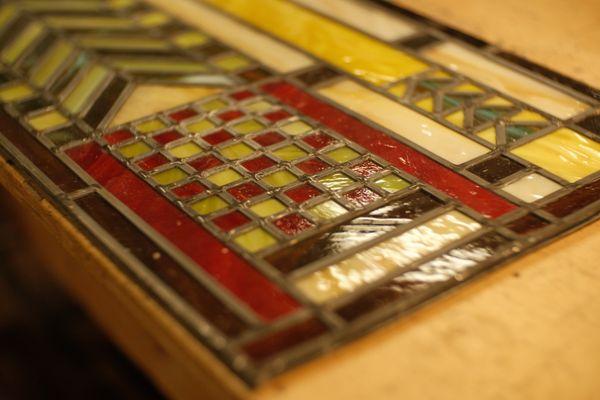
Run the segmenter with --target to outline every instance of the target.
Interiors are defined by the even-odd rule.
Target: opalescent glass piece
[[[532,173],[510,183],[502,188],[502,190],[516,197],[525,202],[530,203],[541,199],[561,189],[563,187],[555,182],[537,173]]]
[[[42,24],[34,21],[29,23],[2,51],[0,54],[0,58],[4,63],[13,64],[27,49],[33,42],[43,34],[44,28]]]
[[[172,147],[167,151],[173,156],[181,159],[195,156],[204,151],[199,145],[193,142],[189,142],[182,144]]]
[[[234,238],[235,243],[251,253],[257,252],[264,249],[276,244],[276,239],[268,232],[261,228],[255,228],[251,230],[243,233]]]
[[[70,121],[63,115],[59,112],[55,110],[50,110],[43,113],[27,118],[28,123],[35,129],[39,131],[43,131],[49,129],[58,127],[65,124]]]
[[[320,94],[341,105],[376,122],[397,134],[419,145],[454,164],[460,164],[490,152],[487,148],[448,128],[406,107],[349,80],[345,80],[328,87],[319,90]]]
[[[262,201],[251,206],[250,210],[258,216],[264,218],[281,212],[287,209],[279,200],[273,199],[268,199],[263,201]]]
[[[334,299],[344,294],[351,292],[364,285],[377,280],[392,272],[400,270],[403,266],[407,265],[440,248],[480,229],[481,225],[463,214],[456,211],[450,211],[408,231],[361,252],[333,265],[314,272],[296,281],[296,287],[315,303],[323,303]]]
[[[109,71],[104,66],[98,65],[94,65],[89,70],[84,72],[79,81],[73,88],[63,101],[63,106],[69,111],[74,114],[79,113],[85,105],[95,93],[98,88],[109,75]]]
[[[241,179],[242,177],[238,172],[230,168],[226,168],[207,177],[207,179],[213,183],[218,186],[224,186],[231,183],[235,182]]]
[[[307,155],[307,153],[296,145],[289,145],[273,150],[273,154],[280,159],[286,161],[292,161],[303,157]]]
[[[297,177],[293,174],[286,170],[282,170],[275,172],[264,177],[263,177],[261,181],[272,187],[282,187],[297,181]]]
[[[559,118],[567,119],[585,110],[588,106],[584,103],[567,94],[526,75],[495,62],[466,48],[451,42],[446,42],[427,48],[422,52],[424,56],[466,76],[491,86],[500,91],[510,95]]]
[[[314,55],[364,80],[377,85],[382,85],[426,69],[426,65],[412,56],[393,48],[366,35],[288,2],[277,0],[256,0],[248,1],[236,0],[225,2],[209,0],[209,3]]]
[[[205,198],[191,204],[190,207],[196,212],[201,215],[208,215],[221,210],[227,207],[228,205],[225,201],[218,196],[212,196]]]
[[[594,141],[574,131],[567,128],[561,128],[551,133],[536,139],[512,150],[512,153],[570,182],[575,182],[583,178],[600,170],[600,143]]]
[[[256,151],[253,148],[246,144],[241,142],[220,149],[219,151],[222,155],[228,159],[233,160],[244,158],[250,155]]]

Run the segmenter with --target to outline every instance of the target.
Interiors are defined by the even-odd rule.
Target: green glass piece
[[[533,125],[507,125],[505,130],[506,134],[506,138],[509,143],[516,141],[533,133],[539,130],[541,127]]]

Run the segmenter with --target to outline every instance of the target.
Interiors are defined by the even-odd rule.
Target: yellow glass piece
[[[338,163],[342,163],[350,161],[357,158],[361,155],[354,150],[348,147],[344,146],[344,147],[339,148],[326,153],[326,155]]]
[[[157,12],[149,12],[139,15],[138,15],[137,19],[139,24],[147,28],[163,25],[169,22],[171,18],[167,15],[163,13]]]
[[[292,122],[291,122],[281,127],[281,130],[290,135],[300,135],[310,131],[312,127],[306,123],[300,120]]]
[[[101,2],[93,1],[84,1],[62,0],[54,0],[50,1],[44,0],[30,0],[28,1],[21,1],[18,5],[22,8],[33,11],[53,11],[55,12],[60,11],[64,12],[65,11],[103,11],[103,5]]]
[[[398,176],[394,174],[390,174],[376,180],[374,184],[387,192],[392,193],[402,190],[409,186],[409,183],[404,180]]]
[[[227,106],[227,103],[219,99],[215,99],[201,104],[200,107],[203,111],[211,111],[221,109]]]
[[[547,119],[538,113],[533,112],[528,110],[524,110],[510,118],[511,121],[516,122],[547,122]]]
[[[199,62],[186,60],[181,58],[133,57],[114,57],[110,60],[115,67],[128,71],[137,72],[177,73],[200,73],[207,72],[208,70],[207,66]]]
[[[283,147],[273,151],[273,154],[282,160],[286,161],[290,161],[298,159],[304,157],[307,153],[296,145],[289,145],[284,147]]]
[[[600,170],[600,143],[594,141],[574,131],[567,128],[561,128],[556,131],[534,140],[512,150],[512,153],[528,161],[541,167],[570,182],[575,182],[583,178]]]
[[[514,104],[504,98],[495,96],[483,102],[483,105],[488,106],[496,106],[509,107],[514,106]]]
[[[168,185],[179,181],[185,179],[189,174],[179,168],[175,167],[176,168],[171,168],[163,171],[156,174],[152,175],[153,180],[157,183],[161,185]]]
[[[205,119],[201,119],[203,120],[193,122],[187,125],[186,124],[186,128],[189,132],[198,133],[204,133],[212,129],[216,126],[214,123],[209,120]]]
[[[390,130],[394,134],[402,137],[422,147],[454,164],[462,164],[489,152],[486,147],[413,110],[350,80],[344,80],[318,90],[319,94]]]
[[[285,205],[279,201],[275,199],[268,199],[261,202],[255,204],[250,207],[250,210],[258,216],[264,218],[278,213],[286,210]]]
[[[151,151],[151,147],[143,141],[139,141],[120,147],[118,150],[121,155],[126,158],[133,158],[141,155]]]
[[[493,144],[496,144],[496,131],[494,126],[493,126],[476,133],[476,135],[485,140]]]
[[[503,187],[502,190],[518,198],[523,201],[530,203],[541,199],[561,189],[563,187],[555,182],[536,173],[532,173],[517,180]]]
[[[46,86],[53,75],[64,62],[70,57],[74,50],[71,44],[62,40],[60,40],[46,53],[38,65],[33,69],[31,76],[31,82],[38,87],[42,87]]]
[[[230,168],[225,169],[220,171],[214,174],[210,175],[207,179],[216,185],[220,186],[224,186],[230,183],[236,182],[243,177],[236,171]]]
[[[146,50],[161,50],[166,49],[170,46],[166,41],[146,36],[114,35],[99,35],[92,34],[88,35],[76,36],[77,41],[83,46],[96,49],[112,49],[125,50],[129,49]]]
[[[273,187],[282,187],[296,181],[297,177],[288,171],[286,170],[281,170],[266,176],[261,181]]]
[[[135,126],[136,129],[139,133],[146,134],[162,129],[166,127],[166,124],[159,119],[150,119],[152,120],[145,121],[140,123]]]
[[[342,189],[354,183],[354,180],[345,174],[340,172],[336,172],[319,179],[319,182],[331,190],[335,190],[334,191]]]
[[[346,209],[334,201],[332,200],[328,200],[313,207],[308,210],[311,215],[316,219],[320,221],[324,221],[336,218],[348,212]]]
[[[223,199],[218,196],[211,196],[198,201],[197,201],[189,206],[200,215],[207,215],[223,209],[227,207],[228,205]]]
[[[62,102],[64,107],[73,114],[80,112],[90,97],[95,93],[97,88],[102,84],[109,74],[109,71],[103,66],[99,65],[95,65],[88,70],[87,70],[76,85]]]
[[[172,39],[175,44],[183,48],[189,48],[199,46],[204,44],[208,41],[208,37],[201,33],[196,31],[187,31],[174,35]]]
[[[232,128],[236,133],[244,135],[254,133],[261,130],[266,127],[259,122],[253,119],[244,121],[234,125]]]
[[[212,62],[213,64],[222,69],[228,71],[233,71],[241,69],[246,67],[251,64],[250,60],[243,56],[236,54],[230,55],[223,57],[217,59]]]
[[[190,157],[198,154],[202,152],[203,150],[199,145],[193,142],[188,142],[171,148],[167,151],[173,156],[181,159]]]
[[[236,144],[226,147],[220,149],[219,152],[225,157],[231,160],[235,160],[243,158],[253,153],[254,153],[254,149],[246,144],[244,143],[236,143]]]
[[[263,100],[259,100],[245,105],[246,109],[252,112],[264,112],[272,108],[273,106],[270,102]]]
[[[56,110],[51,110],[41,114],[28,118],[28,122],[35,130],[41,131],[59,126],[64,124],[68,122],[68,119]]]
[[[34,92],[32,88],[25,84],[17,82],[12,82],[0,87],[0,101],[4,102],[8,102],[20,100],[31,96]]]
[[[426,98],[421,100],[415,103],[416,106],[424,110],[429,112],[433,112],[434,108],[434,102],[432,97],[428,97]]]
[[[427,68],[426,64],[405,53],[355,30],[289,2],[281,0],[230,0],[225,2],[218,0],[208,0],[209,3],[220,9],[238,17],[253,25],[338,67],[360,78],[376,85],[383,85],[424,70]]]
[[[345,294],[350,293],[363,286],[378,280],[395,271],[430,254],[443,247],[452,243],[481,228],[480,224],[461,213],[456,211],[451,211],[418,226],[384,241],[335,264],[313,272],[301,278],[295,282],[298,289],[315,303],[323,303],[337,298]]]
[[[463,111],[460,110],[453,113],[452,113],[445,117],[446,120],[455,125],[462,128],[464,125],[464,115]]]
[[[406,85],[403,81],[392,86],[388,89],[388,92],[395,96],[400,98],[404,97],[404,96],[406,92]]]
[[[0,54],[0,59],[5,63],[10,64],[14,63],[35,40],[43,33],[44,29],[43,25],[37,22],[31,22],[26,26],[24,30],[5,47]]]
[[[483,89],[470,83],[463,83],[451,89],[452,92],[457,92],[476,93],[482,93]]]
[[[242,233],[234,239],[236,243],[247,251],[254,253],[276,244],[276,239],[270,234],[262,228],[255,228],[247,232]]]
[[[4,27],[16,14],[16,10],[14,6],[15,5],[10,4],[9,5],[5,5],[0,8],[0,27]]]
[[[127,18],[111,17],[84,17],[77,15],[73,16],[65,15],[55,15],[46,17],[45,20],[49,25],[56,28],[65,29],[90,30],[104,29],[109,30],[127,30],[134,27],[133,21]]]
[[[130,7],[136,4],[136,0],[109,0],[108,2],[108,6],[113,9],[122,9]]]

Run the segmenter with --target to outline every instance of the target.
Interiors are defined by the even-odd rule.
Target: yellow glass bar
[[[10,64],[14,63],[37,38],[43,33],[44,29],[42,25],[36,22],[32,22],[2,51],[1,56],[2,61]]]
[[[99,29],[122,30],[131,29],[135,27],[135,26],[132,20],[124,18],[112,17],[92,17],[70,16],[59,15],[55,16],[50,16],[45,18],[46,22],[53,27],[64,29],[81,29],[92,30]]]
[[[124,50],[128,49],[149,50],[159,50],[166,49],[170,46],[166,41],[145,36],[113,35],[99,35],[92,34],[88,35],[76,36],[77,41],[83,46],[91,48],[102,49],[119,49]]]
[[[4,27],[16,14],[16,10],[14,6],[15,5],[6,5],[0,8],[0,28]]]
[[[206,66],[200,63],[176,58],[155,58],[133,57],[127,57],[119,58],[115,57],[112,64],[119,68],[134,72],[146,72],[169,73],[196,73],[205,72],[208,70]]]
[[[528,161],[541,167],[570,182],[575,182],[600,170],[600,144],[574,131],[567,128],[561,128],[556,131],[527,143],[512,150],[512,153]]]
[[[23,99],[32,95],[34,92],[28,85],[18,82],[11,82],[11,83],[4,85],[0,88],[0,101],[5,102],[9,102]]]
[[[42,131],[47,129],[54,128],[67,123],[68,119],[56,110],[51,110],[28,118],[28,122],[35,130]]]
[[[46,0],[29,0],[19,2],[19,7],[33,11],[100,11],[106,8],[105,1],[97,1],[57,0],[50,1]]]
[[[458,211],[450,211],[423,224],[356,254],[338,263],[316,271],[296,281],[297,288],[315,303],[323,303],[329,301],[356,290],[362,286],[375,281],[392,272],[396,271],[453,242],[481,228],[480,224]]]
[[[91,69],[87,70],[82,78],[66,97],[63,102],[64,107],[72,113],[76,113],[80,112],[90,97],[108,76],[109,72],[105,67],[98,65],[94,65]]]
[[[362,79],[377,85],[382,85],[427,69],[426,64],[407,54],[357,31],[289,2],[281,0],[205,0],[210,4],[253,25],[334,65]]]
[[[58,42],[46,53],[41,61],[36,68],[32,71],[31,78],[31,82],[38,87],[42,87],[46,86],[54,74],[60,67],[70,56],[74,50],[71,44],[62,40]]]

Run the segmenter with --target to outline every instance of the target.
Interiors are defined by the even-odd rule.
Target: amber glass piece
[[[495,233],[488,233],[463,246],[458,247],[412,271],[406,272],[374,289],[366,294],[341,307],[337,312],[340,316],[349,321],[354,320],[384,306],[406,299],[411,295],[426,290],[433,284],[447,281],[458,275],[462,275],[470,269],[489,258],[500,248],[508,242],[503,236]]]
[[[351,249],[409,222],[418,216],[441,205],[441,202],[425,192],[418,191],[389,204],[376,209],[366,214],[345,222],[328,231],[295,244],[278,251],[268,256],[267,261],[284,273],[288,273],[320,259]]]
[[[187,303],[223,333],[229,336],[237,336],[249,327],[238,317],[200,283],[185,272],[178,263],[163,251],[134,225],[98,194],[92,194],[77,200],[77,204],[105,230],[180,296]]]
[[[581,187],[558,199],[547,204],[544,208],[544,210],[559,218],[567,216],[591,204],[600,200],[600,179],[597,180]]]
[[[272,333],[248,343],[243,346],[244,352],[256,362],[264,361],[271,356],[275,355],[291,348],[316,337],[326,332],[327,328],[319,321],[315,319],[310,319],[277,332]]]

